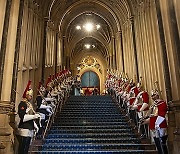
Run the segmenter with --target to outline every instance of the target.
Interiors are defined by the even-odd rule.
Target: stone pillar
[[[119,35],[120,43],[119,42],[121,49],[117,52],[121,52],[120,53],[119,55],[121,56],[117,58],[121,58],[121,63],[119,64],[123,65],[121,67],[122,70],[120,71],[124,72],[125,68],[124,67],[124,49],[123,44],[122,31],[121,31],[117,34]]]
[[[122,55],[121,53],[122,59],[122,71],[124,72],[125,71],[124,60],[124,50],[123,43],[122,32],[121,30],[120,35],[121,47],[122,53],[121,51]]]
[[[136,36],[136,40],[137,46],[136,45],[137,51],[137,55],[138,61],[137,61],[139,66],[141,66],[139,69],[139,76],[143,76],[144,70],[143,72],[144,68],[143,55],[143,50],[144,52],[143,47],[143,41],[142,37],[143,38],[142,34],[141,23],[141,13],[140,6],[139,6],[136,11],[136,16],[134,16],[134,18],[135,32],[138,33],[134,36]]]
[[[177,100],[172,102],[171,107],[171,113],[170,111],[168,115],[169,119],[169,123],[170,129],[169,127],[169,132],[172,132],[172,129],[175,128],[174,135],[174,136],[171,134],[169,135],[171,139],[170,141],[174,140],[172,141],[174,142],[170,142],[170,146],[173,147],[173,152],[174,154],[178,154],[180,150],[180,101],[179,99]],[[179,71],[178,70],[178,75],[180,74],[180,43],[179,32],[177,20],[175,11],[175,7],[173,1],[169,0],[167,0],[168,7],[169,11],[169,13],[171,21],[169,21],[170,25],[170,29],[172,30],[171,36],[172,34],[173,40],[173,50],[174,50],[176,54],[177,61],[176,63],[178,67],[177,68]],[[174,146],[171,146],[172,145]]]
[[[126,47],[126,43],[125,43],[127,39],[125,36],[126,36],[126,29],[124,24],[122,27],[121,35],[121,39],[123,50],[123,62],[124,68],[124,72],[126,72],[126,67],[127,65],[126,60],[127,56],[126,49],[127,51]]]
[[[154,61],[150,58],[152,58],[153,53],[150,52],[152,52],[151,49],[152,44],[150,44],[150,40],[151,36],[150,31],[152,31],[150,27],[149,20],[150,20],[147,15],[149,11],[149,5],[148,0],[145,4],[144,2],[143,9],[143,15],[142,19],[144,24],[143,24],[144,29],[145,43],[145,55],[144,55],[146,58],[146,81],[147,85],[146,90],[153,90],[151,89],[155,87],[153,85],[156,80],[153,80],[153,72],[152,68]]]
[[[20,0],[7,0],[6,10],[4,24],[3,34],[2,39],[1,49],[0,56],[1,54],[0,63],[1,68],[0,73],[1,74],[0,81],[0,96],[1,94],[0,103],[0,153],[5,153],[12,154],[14,153],[12,147],[13,147],[12,142],[14,138],[12,134],[12,129],[9,124],[10,121],[9,116],[14,108],[14,103],[11,103],[11,91],[12,83],[13,75],[12,77],[13,71],[13,70],[15,51],[16,44],[17,38],[16,40],[17,34],[17,28],[19,24],[19,23],[18,19],[20,11],[19,13]]]
[[[44,84],[45,76],[45,67],[46,53],[46,45],[47,41],[46,43],[47,32],[48,18],[44,18],[44,29],[43,36],[44,34],[43,38],[42,42],[43,40],[43,46],[42,51],[43,49],[42,54],[42,71],[41,76],[42,74],[41,79],[41,80]]]
[[[63,69],[66,65],[66,54],[65,56],[66,50],[65,52],[66,48],[66,36],[63,36],[62,41],[62,67]]]
[[[174,45],[178,61],[179,71],[180,74],[180,51],[179,53],[180,49],[180,32],[179,32],[180,30],[178,30],[178,25],[175,11],[175,7],[173,1],[174,0],[168,0],[168,2],[170,17],[171,21],[170,22],[171,26],[172,34],[174,38],[174,41],[175,45]]]
[[[172,101],[172,97],[171,86],[170,79],[169,68],[168,63],[167,52],[165,39],[164,32],[164,28],[163,24],[161,11],[160,8],[159,0],[155,0],[156,8],[157,12],[158,26],[159,26],[160,38],[162,51],[164,68],[164,76],[165,80],[166,94],[168,103],[170,101]]]
[[[66,65],[65,65],[67,69],[70,69],[70,57],[68,56],[66,56]]]
[[[24,0],[20,0],[19,13],[17,28],[16,41],[15,47],[14,60],[13,70],[12,81],[11,92],[11,96],[10,100],[15,103],[16,101],[17,82],[18,70],[19,57],[20,49],[21,32],[23,15],[24,5]],[[15,104],[13,107],[13,111],[11,115],[10,116],[10,124],[12,128],[15,128]]]
[[[131,21],[132,29],[132,38],[133,36],[132,40],[133,38],[132,42],[133,40],[134,54],[135,63],[136,73],[137,79],[139,79],[139,72],[137,58],[137,50],[136,43],[135,30],[134,18],[135,17],[131,16],[130,21]]]
[[[3,31],[2,35],[2,39],[0,51],[0,56],[1,54],[0,59],[0,101],[1,99],[1,94],[2,88],[3,76],[4,66],[5,60],[6,50],[8,35],[9,22],[10,18],[11,10],[12,0],[7,0],[6,4],[6,8],[4,20]]]
[[[57,63],[58,55],[57,57],[58,47],[58,34],[59,36],[58,32],[56,32],[55,41],[55,48],[53,49],[55,49],[54,53],[55,51],[54,57],[55,55],[54,59],[54,63],[55,67],[54,65],[55,70],[54,68],[55,72],[56,75],[57,71]]]
[[[150,60],[150,69],[151,85],[150,89],[154,88],[153,87],[152,83],[153,84],[156,81],[158,81],[158,77],[157,73],[158,75],[156,68],[156,63],[157,63],[155,59],[156,45],[153,39],[153,36],[157,34],[154,33],[153,24],[152,26],[151,11],[151,7],[154,7],[151,4],[150,0],[149,2],[147,2],[145,15],[147,26],[146,24],[147,28],[148,34],[147,34],[149,45],[148,55]]]
[[[110,60],[108,55],[106,59],[107,61],[107,68],[110,69]]]
[[[110,68],[113,69],[113,55],[110,55]]]
[[[117,65],[116,62],[117,64],[116,57],[116,51],[115,46],[116,46],[115,42],[115,38],[116,37],[112,36],[112,56],[113,60],[112,63],[112,67],[113,69],[117,69]]]
[[[171,85],[172,80],[170,77],[170,73],[173,73],[173,71],[170,72],[171,64],[173,63],[169,62],[168,64],[168,59],[170,59],[170,55],[168,55],[168,49],[167,51],[168,45],[167,47],[168,43],[166,32],[167,34],[166,27],[167,26],[163,21],[163,13],[160,6],[160,2],[161,1],[157,0],[155,2],[155,7],[156,7],[158,23],[160,35],[161,46],[162,50],[162,54],[164,74],[165,81],[166,95],[167,102],[169,106],[170,112],[168,113],[169,123],[168,130],[169,138],[168,143],[169,147],[169,151],[172,152],[174,148],[174,153],[178,148],[178,153],[180,149],[179,147],[180,143],[179,141],[180,137],[179,130],[179,120],[180,116],[177,111],[180,111],[178,108],[180,108],[179,107],[178,103],[173,102],[171,105],[170,101],[171,102],[173,98],[171,86],[173,87],[173,85]],[[175,124],[177,126],[175,135],[177,138],[177,139],[173,144],[174,136],[172,133]],[[170,32],[168,31],[169,34],[167,35],[170,35]],[[175,116],[175,121],[173,120],[174,118]],[[166,20],[165,18],[164,20]],[[173,54],[172,52],[171,54]],[[171,76],[172,78],[172,75]]]

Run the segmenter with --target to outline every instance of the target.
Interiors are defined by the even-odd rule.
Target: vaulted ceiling
[[[92,42],[97,46],[92,50],[105,57],[108,55],[110,51],[108,49],[111,39],[115,36],[117,32],[121,31],[122,25],[135,13],[133,13],[136,8],[136,4],[140,4],[142,0],[42,0],[34,0],[43,7],[43,12],[45,17],[47,17],[55,23],[56,27],[61,33],[61,34],[66,40],[67,44],[70,44],[68,52],[69,56],[72,58],[78,54],[85,52],[84,45],[83,43]],[[81,30],[81,31],[76,29],[76,25],[83,25],[86,21],[90,21],[101,25],[100,29],[91,33],[87,33]]]

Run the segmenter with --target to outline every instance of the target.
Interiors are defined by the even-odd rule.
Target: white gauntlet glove
[[[23,120],[23,122],[29,121],[30,120],[37,119],[41,117],[39,114],[31,115],[25,114]]]
[[[35,114],[34,116],[34,120],[35,119],[41,118],[40,114]]]

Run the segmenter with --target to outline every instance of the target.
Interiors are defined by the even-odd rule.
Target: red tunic
[[[164,117],[164,119],[167,112],[167,106],[166,102],[162,101],[164,100],[160,100],[157,102],[157,106],[158,110],[157,115],[150,117],[150,122],[149,127],[151,130],[155,129],[155,123],[158,116]],[[164,121],[158,126],[161,128],[167,128],[167,123],[165,118]]]
[[[144,93],[143,91],[141,95],[142,101],[144,103],[149,104],[149,96],[147,92],[145,90]],[[143,104],[140,105],[138,105],[138,109],[137,109],[139,113],[140,111],[140,110]],[[149,107],[147,107],[142,111],[146,111],[149,110]]]

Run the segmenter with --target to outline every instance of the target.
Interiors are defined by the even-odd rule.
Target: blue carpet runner
[[[111,96],[71,96],[66,103],[63,108],[61,112],[56,115],[55,120],[42,146],[37,148],[40,150],[35,150],[32,152],[43,154],[53,154],[68,153],[72,154],[83,153],[88,153],[92,154],[101,153],[112,154],[110,153],[135,154],[156,153],[153,146],[150,144],[142,144],[140,140],[134,132],[128,123],[128,120],[124,113],[120,110],[112,100]]]

